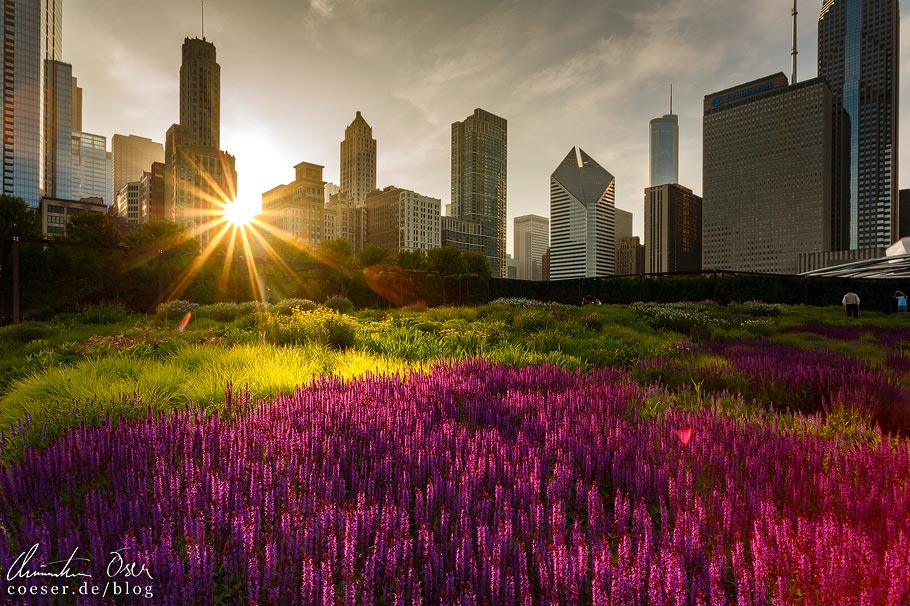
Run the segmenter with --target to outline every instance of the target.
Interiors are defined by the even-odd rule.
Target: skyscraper
[[[377,177],[376,165],[377,161],[377,152],[376,141],[372,136],[372,129],[362,116],[361,112],[357,110],[355,118],[345,130],[345,137],[341,144],[340,184],[341,192],[359,208],[364,205],[368,193],[376,189]]]
[[[220,67],[216,61],[216,50],[214,45],[204,39],[186,38],[182,48],[182,63],[180,71],[180,123],[173,126],[167,131],[165,149],[165,214],[175,216],[176,221],[190,229],[204,243],[208,238],[208,233],[221,217],[221,208],[236,197],[237,176],[234,157],[219,149],[220,137]]]
[[[514,218],[514,257],[518,264],[518,279],[539,281],[543,279],[542,266],[542,259],[544,254],[549,246],[549,219],[532,214]]]
[[[670,107],[670,113],[659,118],[655,118],[650,121],[650,187],[670,183],[678,183],[679,147],[679,137],[678,116],[672,113],[672,90],[671,88]]]
[[[3,26],[0,32],[3,48],[2,60],[3,112],[3,169],[2,194],[22,197],[32,206],[37,207],[45,186],[48,149],[54,154],[53,146],[57,139],[54,134],[49,144],[47,139],[46,120],[48,105],[53,109],[54,101],[47,98],[48,78],[48,62],[60,61],[62,53],[62,0],[17,0],[0,3],[0,20]]]
[[[71,160],[72,178],[69,196],[74,200],[80,200],[84,198],[99,198],[108,204],[116,203],[112,191],[112,160],[111,153],[106,151],[106,137],[94,134],[82,132],[73,132],[70,137],[71,143]]]
[[[689,189],[677,184],[666,184],[645,189],[644,203],[645,215],[645,250],[644,273],[698,272],[702,269],[702,199],[694,194]]]
[[[551,218],[551,250],[549,280],[609,276],[615,272],[615,178],[579,148],[573,148],[551,176],[550,214]]]
[[[61,199],[75,198],[75,193],[72,189],[73,151],[71,140],[74,131],[73,124],[74,113],[73,102],[72,65],[63,62],[47,60],[45,64],[46,85],[45,90],[44,140],[45,146],[45,176],[42,190],[45,196]]]
[[[797,274],[799,254],[829,250],[831,235],[832,112],[833,102],[831,90],[823,79],[818,78],[790,86],[783,72],[706,96],[704,101],[703,186],[703,269]]]
[[[152,163],[164,161],[164,148],[162,144],[141,136],[131,135],[114,134],[112,138],[113,173],[113,191],[118,192],[127,182],[138,181],[143,172],[150,172]]]
[[[818,24],[818,76],[826,79],[834,94],[836,103],[833,177],[835,185],[832,212],[832,246],[835,250],[886,247],[897,237],[898,225],[898,122],[900,10],[898,0],[824,0]]]
[[[478,108],[463,121],[452,123],[452,163],[451,178],[452,214],[456,219],[481,225],[484,245],[484,254],[488,259],[493,277],[504,277],[506,272],[507,156],[507,123],[505,119]]]
[[[325,240],[325,210],[323,166],[306,162],[302,162],[295,166],[295,180],[290,184],[278,186],[262,194],[262,219],[288,234],[301,240],[308,245],[316,246]]]
[[[371,192],[366,201],[366,242],[383,248],[394,254],[404,251],[426,250],[438,248],[441,242],[441,200],[396,187],[387,187],[383,189]]]

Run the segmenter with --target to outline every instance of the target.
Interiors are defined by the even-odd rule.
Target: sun
[[[258,211],[253,205],[239,201],[234,201],[225,205],[224,210],[224,217],[227,222],[236,226],[244,226],[250,223],[254,218]]]

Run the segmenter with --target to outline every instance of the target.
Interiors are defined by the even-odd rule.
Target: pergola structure
[[[903,279],[910,279],[910,238],[904,238],[888,248],[884,257],[853,262],[836,266],[805,272],[799,275],[810,277],[848,278]]]

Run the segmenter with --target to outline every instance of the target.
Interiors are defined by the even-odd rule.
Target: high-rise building
[[[678,183],[679,147],[679,135],[678,116],[672,113],[672,94],[671,92],[670,113],[659,118],[655,118],[650,121],[650,187],[670,183]]]
[[[70,137],[71,145],[71,163],[72,177],[70,193],[72,199],[79,200],[92,197],[102,199],[107,205],[114,202],[112,195],[112,160],[111,153],[106,150],[106,137],[96,134],[80,132],[72,132]]]
[[[234,157],[220,149],[220,67],[216,60],[216,46],[205,40],[185,38],[182,49],[182,63],[180,71],[180,123],[174,125],[167,131],[165,147],[165,213],[174,215],[176,221],[187,228],[204,243],[208,240],[210,231],[223,217],[222,208],[236,197],[237,176]]]
[[[375,190],[366,197],[366,242],[383,248],[394,254],[405,251],[427,250],[440,247],[441,239],[441,200],[421,195],[415,192],[395,187],[387,187],[381,190]]]
[[[113,174],[113,190],[118,193],[125,183],[138,180],[143,172],[150,172],[152,163],[158,162],[163,164],[165,156],[163,144],[141,136],[131,135],[114,134],[112,138]]]
[[[897,238],[898,176],[899,43],[900,13],[898,0],[824,0],[818,24],[818,75],[826,80],[833,90],[836,103],[833,177],[835,185],[832,209],[833,246],[834,250],[885,247]]]
[[[316,246],[325,240],[325,214],[323,166],[306,162],[302,162],[295,166],[295,180],[290,184],[278,186],[262,194],[262,220],[278,228],[290,236],[300,239],[307,245]]]
[[[899,204],[898,219],[899,228],[898,239],[910,237],[910,189],[903,189],[899,191]]]
[[[45,162],[45,176],[42,190],[45,196],[61,199],[69,199],[73,198],[72,183],[72,151],[71,139],[73,132],[72,66],[66,63],[48,60],[45,66],[46,85],[45,90],[45,118],[44,122]]]
[[[340,185],[341,191],[357,206],[363,206],[368,193],[376,189],[377,177],[376,165],[377,161],[377,152],[376,141],[372,136],[372,129],[362,116],[361,112],[357,110],[355,118],[345,130],[345,137],[341,144]]]
[[[514,219],[514,258],[518,265],[518,279],[539,281],[543,279],[542,266],[543,255],[549,246],[549,219],[535,215],[525,215]]]
[[[621,239],[632,237],[633,233],[633,213],[617,208],[615,210],[615,238],[617,242]]]
[[[133,181],[125,183],[117,193],[114,204],[116,209],[116,215],[130,224],[139,224],[147,222],[150,218],[150,210],[148,206],[148,197],[147,193],[143,192],[143,183],[140,181]]]
[[[365,210],[363,206],[356,206],[343,192],[338,191],[329,196],[329,200],[325,208],[325,240],[342,239],[350,243],[354,252],[360,251],[364,244],[364,229]]]
[[[441,216],[441,247],[453,247],[465,252],[480,254],[485,254],[485,241],[481,224],[461,220],[451,216]]]
[[[615,267],[615,178],[579,148],[573,148],[551,176],[550,214],[551,220],[551,250],[549,280],[592,277],[605,277],[613,274]]]
[[[615,274],[619,276],[640,275],[644,270],[645,264],[644,260],[645,252],[645,247],[640,242],[639,236],[625,237],[617,240],[616,249],[616,267]]]
[[[645,226],[645,246],[644,273],[699,272],[702,266],[702,199],[694,194],[689,189],[677,184],[665,184],[646,189],[644,194]]]
[[[72,77],[71,93],[72,107],[72,130],[75,132],[82,132],[82,118],[83,114],[82,110],[83,98],[83,92],[82,88],[78,86],[78,82],[76,77]]]
[[[78,201],[43,197],[39,202],[38,211],[43,237],[63,237],[66,233],[66,227],[72,218],[78,215],[86,213],[104,214],[108,213],[108,208],[100,199],[93,197]]]
[[[48,96],[49,83],[55,85],[59,82],[59,74],[48,74],[48,66],[62,59],[62,0],[10,0],[0,4],[1,37],[3,46],[2,60],[3,112],[3,167],[2,194],[20,196],[33,207],[37,207],[45,189],[48,155],[57,158],[60,152],[54,146],[58,139],[54,132],[48,140],[47,115],[56,109],[56,101]],[[68,152],[69,144],[68,138],[63,147],[63,153]]]
[[[706,96],[704,104],[703,183],[703,269],[795,274],[798,269],[798,254],[830,250],[831,233],[832,115],[833,100],[831,90],[823,79],[818,78],[790,86],[783,72]]]
[[[493,277],[505,277],[507,193],[507,123],[505,119],[478,108],[463,121],[452,123],[452,165],[451,176],[452,216],[463,221],[481,224],[484,243],[484,254],[488,259]]]
[[[326,182],[324,189],[325,191],[325,204],[327,207],[330,203],[333,196],[340,193],[341,189],[339,185],[332,182]]]
[[[520,264],[518,260],[507,254],[506,257],[506,261],[507,273],[505,277],[509,279],[516,280],[520,279],[519,275],[520,271]]]

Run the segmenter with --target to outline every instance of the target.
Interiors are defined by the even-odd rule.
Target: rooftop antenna
[[[670,87],[670,115],[673,115],[673,85],[671,82]]]
[[[202,36],[203,40],[205,39],[204,28],[204,0],[201,0],[201,16]]]
[[[797,0],[793,0],[792,19],[792,38],[791,61],[791,85],[797,84],[797,57],[798,53],[797,46],[797,17],[798,13],[797,8]]]

